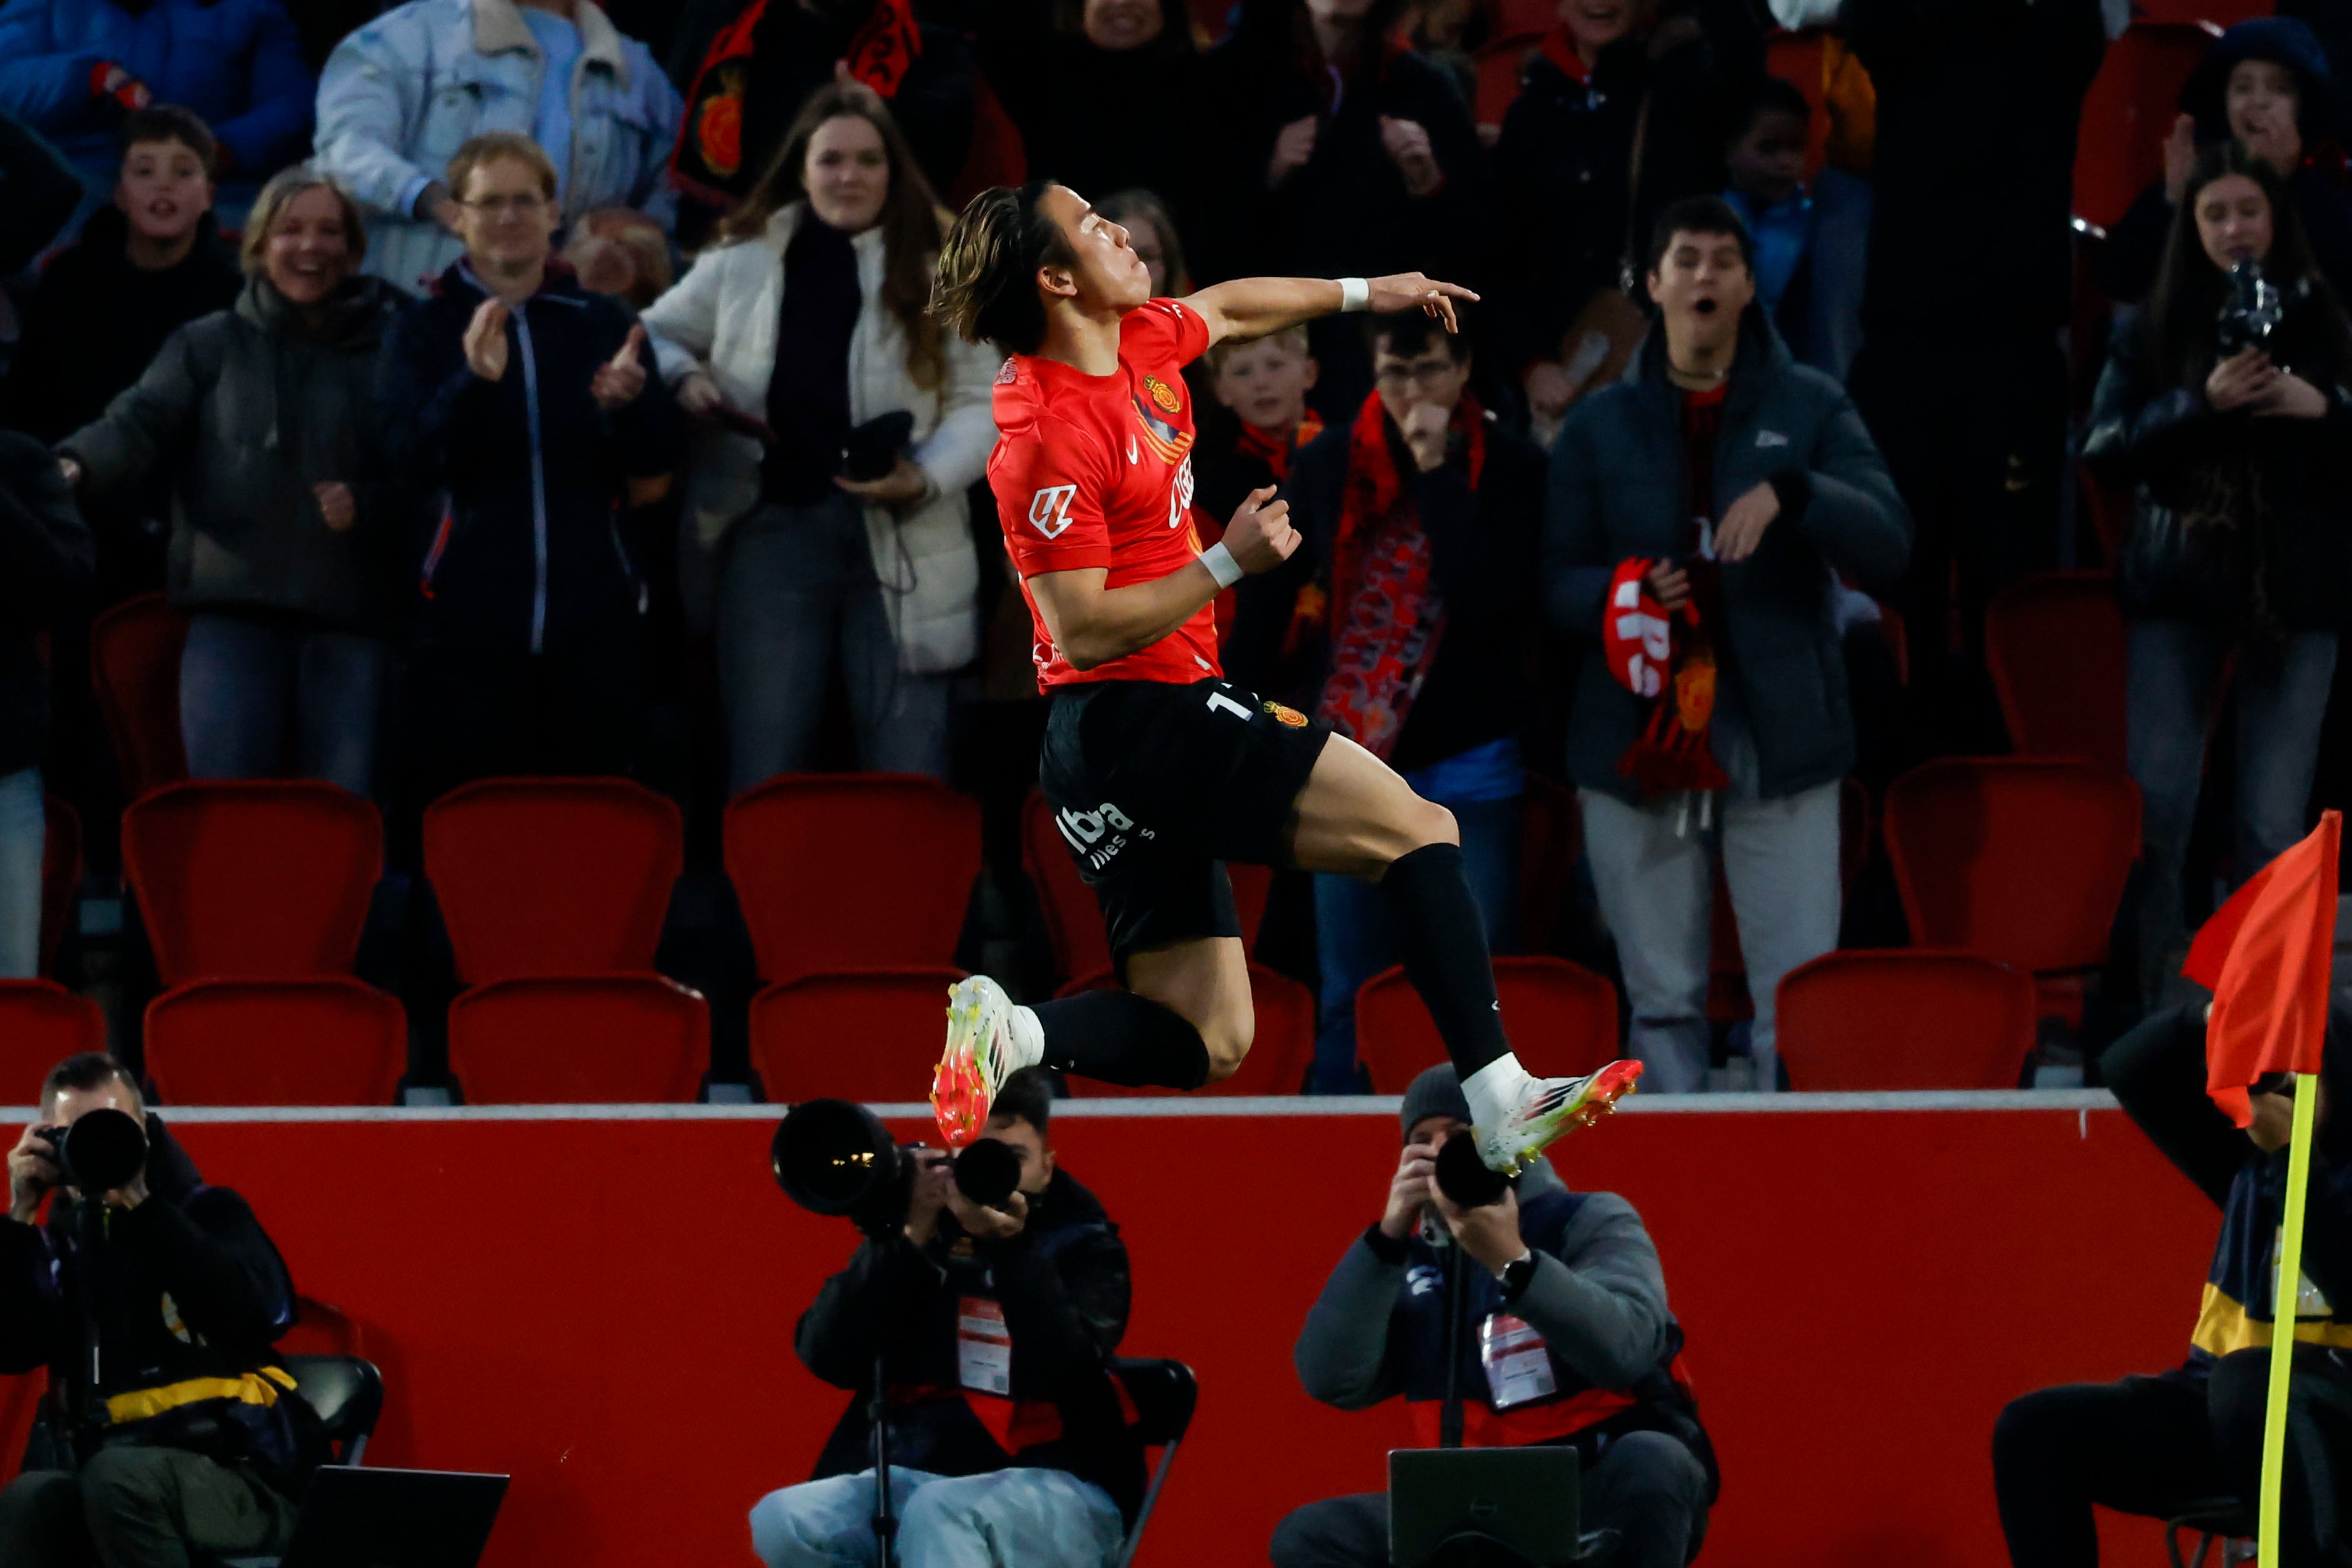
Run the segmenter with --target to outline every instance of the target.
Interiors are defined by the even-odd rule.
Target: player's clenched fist
[[[1265,486],[1250,493],[1234,515],[1221,542],[1245,573],[1255,574],[1269,570],[1289,558],[1300,545],[1300,536],[1289,522],[1287,502],[1276,497],[1276,486]]]

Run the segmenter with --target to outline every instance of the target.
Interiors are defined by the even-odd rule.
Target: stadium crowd
[[[2087,0],[4,0],[0,52],[0,977],[36,972],[45,796],[78,812],[99,889],[127,788],[90,681],[93,619],[159,591],[187,624],[176,689],[189,777],[325,779],[383,807],[392,849],[362,968],[408,1001],[415,1084],[436,1082],[451,962],[421,875],[420,813],[455,785],[506,774],[632,775],[685,807],[690,884],[672,911],[663,967],[714,998],[717,1078],[740,1061],[750,957],[717,851],[724,800],[782,772],[845,768],[936,775],[983,800],[991,862],[967,936],[971,962],[1034,992],[1039,925],[1016,841],[1045,706],[985,483],[994,357],[944,332],[926,307],[949,208],[982,185],[1051,175],[1118,222],[1166,294],[1238,276],[1427,273],[1481,291],[1457,338],[1414,318],[1339,318],[1220,350],[1191,370],[1198,527],[1209,540],[1254,486],[1282,485],[1306,546],[1220,606],[1229,675],[1338,726],[1452,811],[1496,950],[1559,953],[1619,976],[1652,1090],[1774,1086],[1777,983],[1822,953],[1906,939],[1891,874],[1853,818],[1908,767],[2012,747],[1987,658],[1988,603],[2034,573],[2096,564],[2128,625],[2125,762],[2144,802],[2143,849],[2098,1007],[2041,1055],[2058,1075],[2172,990],[2188,929],[2352,787],[2352,741],[2332,681],[2352,569],[2352,334],[2340,302],[2352,266],[2342,121],[2352,63],[2326,7],[2231,26],[2188,77],[2155,182],[2108,233],[2074,224],[2077,126],[2126,5]],[[1356,988],[1392,960],[1377,903],[1342,878],[1280,878],[1257,956],[1320,989],[1313,1090],[1357,1090]],[[1582,850],[1548,900],[1525,886],[1531,821],[1572,789]]]

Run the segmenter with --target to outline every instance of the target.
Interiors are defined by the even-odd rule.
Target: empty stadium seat
[[[1517,1052],[1530,1072],[1544,1076],[1580,1075],[1597,1070],[1616,1056],[1619,1042],[1617,993],[1608,980],[1564,959],[1537,956],[1496,957],[1494,965],[1502,1017]],[[1402,1093],[1420,1071],[1448,1059],[1433,1020],[1399,967],[1374,977],[1358,993],[1356,1018],[1358,1054],[1377,1093]]]
[[[81,825],[77,811],[65,800],[50,798],[45,800],[45,835],[38,967],[42,975],[55,975],[58,947],[74,923],[76,896],[83,869]]]
[[[345,977],[266,981],[200,980],[173,988],[150,1003],[145,1018],[146,1064],[159,1095],[167,1103],[209,1105],[313,1105],[389,1104],[406,1061],[406,1022],[397,999]]]
[[[122,816],[122,855],[152,942],[159,975],[166,986],[203,977],[287,978],[349,973],[382,864],[382,827],[373,804],[325,782],[291,780],[194,781],[167,786],[133,803]]]
[[[1314,996],[1304,985],[1262,965],[1249,964],[1255,1026],[1252,1048],[1235,1072],[1194,1092],[1217,1096],[1294,1095],[1302,1092],[1313,1060],[1317,1024]],[[1074,1097],[1127,1097],[1179,1092],[1160,1088],[1136,1088],[1071,1075],[1066,1080]],[[1107,967],[1065,986],[1057,995],[1071,996],[1086,990],[1116,988],[1117,982]]]
[[[709,1009],[701,994],[650,974],[556,978],[509,978],[470,988],[454,1001],[449,1012],[449,1059],[468,1103],[635,1103],[691,1101],[709,1059]]]
[[[1912,950],[1835,951],[1792,970],[1780,983],[1777,1018],[1778,1049],[1792,1089],[1809,1092],[2009,1089],[2017,1087],[2035,1039],[2036,991],[2031,976],[1997,961],[1962,952]]]
[[[48,1070],[66,1057],[79,1052],[108,1049],[104,1019],[96,1003],[47,979],[0,979],[0,1107],[32,1106]]]
[[[423,815],[425,869],[446,925],[461,978],[474,986],[513,978],[650,972],[674,885],[683,864],[683,828],[676,804],[643,786],[622,779],[491,779],[464,785],[434,802]]]
[[[2105,961],[2111,926],[2141,840],[2138,791],[2126,776],[2067,758],[1945,758],[1920,766],[1892,782],[1885,804],[1885,834],[1892,867],[1915,946],[1977,953],[2038,975],[2086,971]]]
[[[2029,577],[1995,593],[1988,603],[1985,632],[1987,664],[2014,751],[2022,756],[2074,757],[2119,773],[2127,767],[2126,698],[2126,628],[2111,578],[2101,572],[2052,572]]]
[[[810,975],[887,967],[945,966],[952,962],[982,856],[980,810],[975,800],[919,775],[783,775],[735,797],[725,811],[724,857],[764,980],[778,984]]]
[[[2137,19],[2109,45],[2084,101],[2073,186],[2074,213],[2103,228],[2114,225],[2147,185],[2163,175],[2162,147],[2177,115],[2180,89],[2210,45],[2211,36],[2200,23],[2214,15],[2213,0],[2198,0],[2195,6],[2184,7],[2162,0],[2136,9],[2159,14],[2169,7],[2184,14],[2155,20]]]
[[[179,676],[190,617],[170,606],[161,592],[136,596],[97,615],[90,631],[91,679],[96,698],[118,761],[126,795],[134,800],[154,789],[188,777],[181,727]]]
[[[751,1057],[768,1100],[781,1103],[829,1096],[869,1103],[920,1102],[929,1094],[943,1037],[948,988],[963,976],[953,968],[919,967],[805,977],[763,989],[752,1001],[750,1017]]]
[[[1083,879],[1055,822],[1055,810],[1040,791],[1032,790],[1024,801],[1022,823],[1023,866],[1036,893],[1054,957],[1055,978],[1068,983],[1109,969],[1111,959],[1098,901]],[[1245,950],[1255,948],[1272,890],[1273,872],[1269,867],[1229,862],[1227,868]]]

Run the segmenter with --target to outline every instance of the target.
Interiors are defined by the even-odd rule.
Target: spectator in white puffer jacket
[[[734,790],[806,766],[835,668],[845,680],[863,768],[946,774],[949,678],[978,653],[977,565],[966,490],[982,476],[996,434],[989,397],[996,356],[944,334],[927,312],[931,273],[947,220],[884,103],[868,87],[843,80],[811,96],[773,165],[685,278],[644,314],[681,406],[710,425],[690,466],[680,574],[690,620],[714,619]]]

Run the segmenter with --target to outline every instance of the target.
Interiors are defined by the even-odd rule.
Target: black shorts
[[[1293,808],[1331,731],[1328,726],[1219,679],[1185,684],[1125,681],[1081,685],[1057,690],[1047,723],[1040,763],[1040,788],[1055,809],[1056,825],[1101,904],[1113,956],[1123,973],[1128,955],[1202,937],[1242,935],[1223,862],[1286,864]]]

